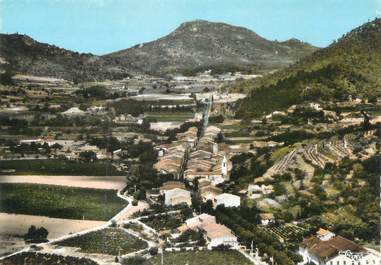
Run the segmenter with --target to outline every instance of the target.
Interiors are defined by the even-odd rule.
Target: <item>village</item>
[[[236,264],[324,264],[330,265],[367,264],[381,264],[381,254],[377,250],[377,236],[372,234],[375,228],[374,201],[360,201],[360,194],[373,193],[372,181],[368,177],[377,173],[373,161],[379,153],[380,102],[370,104],[364,99],[352,98],[340,103],[309,102],[291,106],[285,111],[275,111],[256,120],[237,119],[234,114],[237,100],[244,98],[244,94],[227,93],[225,86],[238,79],[252,79],[258,76],[233,73],[214,75],[207,70],[193,77],[173,76],[167,78],[139,75],[121,81],[77,84],[57,79],[16,76],[14,87],[1,86],[1,106],[0,185],[2,210],[0,217],[8,225],[0,230],[3,247],[0,264],[17,264],[17,259],[28,257],[42,261],[48,257],[56,259],[72,259],[71,264],[176,264],[176,260],[190,257],[195,260],[211,259],[210,264],[224,258]],[[48,235],[41,239],[25,240],[29,226],[47,229]],[[29,216],[31,221],[18,228],[20,220],[28,220]],[[38,188],[43,195],[33,194],[33,188]]]

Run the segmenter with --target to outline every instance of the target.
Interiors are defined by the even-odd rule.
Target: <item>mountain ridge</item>
[[[0,69],[7,70],[17,73],[56,77],[75,81],[113,79],[123,78],[130,73],[147,73],[157,75],[179,72],[196,71],[212,68],[217,68],[223,71],[265,71],[282,68],[315,51],[317,48],[303,42],[292,39],[282,42],[267,40],[247,28],[234,26],[220,22],[211,22],[204,20],[197,20],[182,23],[171,33],[156,40],[136,45],[130,48],[99,56],[88,53],[80,53],[57,47],[57,46],[40,42],[26,35],[16,34],[0,34]]]
[[[281,68],[294,62],[317,49],[317,48],[303,42],[298,42],[298,49],[293,49],[294,43],[270,41],[260,36],[255,32],[243,27],[234,26],[221,22],[211,22],[204,20],[196,20],[182,23],[176,29],[165,36],[153,41],[139,44],[132,47],[101,56],[115,61],[129,68],[151,73],[165,73],[177,71],[181,72],[202,67],[211,67],[224,65],[248,68],[257,67],[269,70]]]

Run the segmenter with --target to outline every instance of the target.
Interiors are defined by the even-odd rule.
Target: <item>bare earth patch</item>
[[[5,175],[0,177],[0,183],[30,183],[37,184],[56,185],[65,186],[86,188],[109,189],[113,189],[115,190],[123,188],[125,185],[125,176],[65,176],[31,175]]]
[[[26,233],[28,229],[32,224],[38,227],[44,226],[49,232],[48,239],[53,239],[71,233],[73,233],[103,225],[106,222],[100,221],[77,220],[71,219],[52,218],[41,216],[14,214],[0,213],[0,235],[6,235],[21,236]]]
[[[24,241],[22,237],[31,225],[38,227],[44,226],[49,231],[48,239],[54,239],[70,233],[74,233],[103,225],[106,222],[98,221],[88,221],[68,219],[62,219],[39,216],[15,214],[0,213],[0,256],[20,250],[25,247]]]

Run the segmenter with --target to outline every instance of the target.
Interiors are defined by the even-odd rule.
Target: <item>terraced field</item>
[[[302,228],[298,226],[291,224],[287,224],[278,226],[266,227],[260,228],[272,235],[277,237],[280,240],[284,242],[287,241],[297,241],[302,239],[305,232],[306,231]]]

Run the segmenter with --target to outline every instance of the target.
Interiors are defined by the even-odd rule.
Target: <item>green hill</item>
[[[245,81],[238,83],[231,88],[232,91],[249,91],[248,97],[239,103],[237,115],[241,117],[255,117],[276,110],[283,109],[306,100],[345,100],[351,95],[374,100],[381,95],[381,19],[378,18],[353,30],[326,48],[319,50],[295,64],[283,70],[253,81]]]
[[[61,78],[68,80],[77,81],[90,80],[119,79],[128,76],[126,69],[110,63],[98,56],[94,55],[75,52],[57,47],[57,46],[39,42],[26,35],[14,34],[0,34],[0,72],[8,71],[14,74],[19,73],[40,76],[45,76]]]

